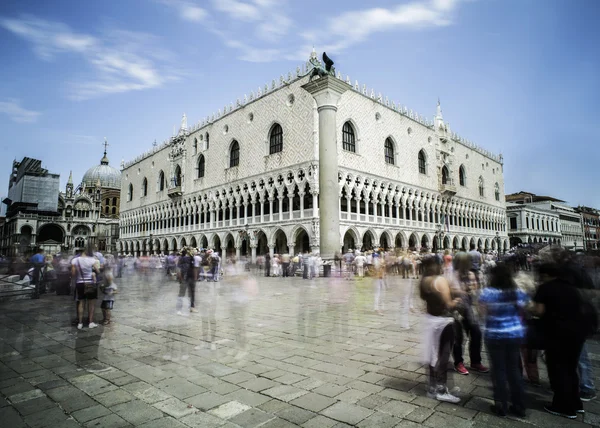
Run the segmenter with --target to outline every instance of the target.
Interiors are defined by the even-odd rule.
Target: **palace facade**
[[[324,153],[338,162],[339,249],[380,247],[409,249],[468,248],[471,242],[483,250],[508,249],[502,156],[495,155],[454,134],[444,120],[439,102],[434,120],[430,121],[406,108],[337,74],[332,77],[343,90],[332,122],[319,121],[320,112],[314,97],[303,86],[310,80],[306,75],[319,62],[313,52],[308,64],[270,83],[188,128],[185,114],[178,133],[163,143],[123,165],[119,251],[124,254],[167,253],[188,245],[215,249],[229,255],[246,255],[255,258],[256,254],[319,251],[320,155],[319,150],[320,132],[330,134],[337,142],[337,152]]]

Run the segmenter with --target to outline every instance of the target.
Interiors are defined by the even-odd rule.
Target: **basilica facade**
[[[337,142],[337,151],[324,154],[337,162],[338,177],[336,188],[339,212],[339,249],[401,248],[414,250],[468,248],[472,242],[482,250],[508,249],[502,156],[488,152],[455,134],[444,120],[439,100],[434,120],[429,120],[338,74],[333,76],[344,91],[336,105],[335,121],[325,124],[319,121],[320,110],[315,99],[305,88],[311,71],[319,62],[313,51],[309,63],[261,88],[189,127],[185,115],[178,133],[163,143],[123,165],[119,251],[124,254],[169,253],[187,245],[216,249],[224,254],[253,257],[268,252],[273,253],[319,251],[320,164],[319,133],[329,133]]]
[[[0,237],[0,252],[5,255],[14,256],[25,255],[34,251],[38,248],[44,249],[47,254],[67,253],[72,254],[92,243],[103,253],[116,253],[118,236],[121,178],[121,171],[109,165],[106,150],[99,164],[87,170],[78,186],[74,184],[71,174],[63,192],[59,188],[59,175],[50,173],[42,167],[40,160],[25,158],[21,162],[14,161],[9,183],[9,197],[3,201],[7,206],[7,215]]]

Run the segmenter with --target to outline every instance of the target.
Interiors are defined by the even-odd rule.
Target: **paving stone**
[[[234,384],[233,384],[226,382],[221,382],[215,386],[210,386],[210,390],[218,394],[225,395],[241,388],[240,387]]]
[[[373,394],[381,391],[385,388],[384,387],[370,383],[358,380],[354,380],[356,381],[349,382],[346,386],[350,388],[366,392],[370,394]]]
[[[123,386],[123,389],[129,391],[132,395],[141,400],[149,404],[153,404],[158,402],[163,401],[171,397],[171,396],[160,390],[144,382],[137,382],[129,384]]]
[[[186,398],[184,401],[192,405],[196,408],[204,411],[209,410],[220,405],[232,400],[214,392],[208,392],[202,393],[195,396]]]
[[[209,375],[217,377],[221,377],[237,372],[238,370],[224,365],[219,363],[211,363],[209,364],[203,365],[196,368],[198,370]]]
[[[79,426],[79,424],[56,405],[55,405],[50,408],[42,409],[43,408],[38,409],[39,411],[30,414],[24,417],[24,420],[30,428],[63,427],[67,428],[72,427],[74,428]],[[12,425],[6,425],[4,426],[12,428]],[[0,420],[4,423],[3,419]]]
[[[161,418],[163,417],[163,413],[152,406],[140,400],[131,401],[116,405],[111,407],[111,410],[133,425],[136,426],[152,420]]]
[[[349,389],[336,396],[335,399],[346,402],[351,403],[355,403],[360,400],[370,395],[370,393],[354,389]]]
[[[416,398],[415,394],[397,390],[393,389],[386,389],[376,394],[382,396],[396,400],[404,401],[406,402],[410,402]]]
[[[109,414],[111,415],[104,416],[85,423],[85,427],[90,428],[111,428],[130,427],[131,425],[126,421],[117,415],[115,414]]]
[[[181,418],[187,415],[194,413],[195,409],[186,403],[173,397],[166,400],[153,404],[154,407],[163,412],[177,419]]]
[[[348,424],[355,425],[372,414],[374,411],[355,405],[343,402],[339,402],[327,408],[321,413],[325,416]]]
[[[391,400],[391,398],[385,397],[377,394],[373,394],[358,401],[356,404],[369,409],[374,409],[379,406],[383,405]]]
[[[271,399],[267,396],[247,390],[239,389],[235,391],[224,396],[230,400],[238,401],[248,405],[254,407],[258,406],[270,400]]]
[[[214,426],[212,425],[206,424],[207,425],[195,424],[186,425],[175,419],[171,417],[162,417],[164,418],[157,419],[143,424],[138,427],[141,428],[187,428],[188,426],[193,427],[201,427],[210,428]],[[214,425],[216,427],[218,425]]]
[[[95,396],[94,399],[104,406],[109,407],[119,404],[134,400],[135,397],[130,393],[125,390],[117,389],[118,390],[111,391],[101,394]]]
[[[434,399],[429,398],[425,396],[418,396],[413,400],[410,403],[421,407],[425,407],[433,409],[437,407],[437,406],[441,404],[440,402]]]
[[[404,418],[414,422],[421,423],[423,422],[430,416],[435,412],[431,409],[426,407],[417,407],[417,408],[407,415]]]
[[[97,405],[92,407],[86,408],[72,413],[72,415],[78,422],[83,423],[102,417],[108,415],[112,413],[109,409],[101,405]]]
[[[434,428],[445,428],[449,427],[458,428],[465,428],[473,426],[473,421],[469,421],[458,417],[446,414],[440,413],[435,413],[422,423],[426,426]]]
[[[457,416],[464,419],[472,419],[477,413],[477,411],[472,409],[466,408],[456,404],[446,403],[439,403],[439,405],[435,408],[436,412],[439,411],[450,415]],[[489,410],[489,404],[485,410]]]
[[[186,425],[191,427],[214,428],[222,426],[225,422],[223,420],[217,417],[207,413],[203,412],[196,412],[192,414],[184,417],[180,419],[180,422]],[[164,428],[168,428],[167,426]]]
[[[272,380],[278,377],[285,375],[286,373],[285,371],[278,369],[277,369],[266,372],[263,373],[259,376],[267,378]]]
[[[386,413],[396,416],[400,418],[404,418],[418,407],[401,401],[393,400],[378,407],[377,410]]]
[[[117,387],[109,382],[97,376],[92,374],[88,374],[71,379],[70,381],[74,386],[87,394],[92,396],[100,394],[117,389]]]
[[[251,406],[235,401],[231,401],[221,405],[209,411],[208,413],[219,418],[224,419],[228,419],[240,414],[252,408]]]
[[[235,384],[239,384],[247,381],[252,380],[257,378],[256,375],[243,371],[238,371],[238,372],[230,374],[226,376],[221,377],[221,380]]]
[[[37,389],[31,385],[31,384],[20,379],[14,378],[14,382],[10,383],[5,387],[0,388],[0,393],[8,397]]]
[[[276,417],[261,425],[260,424],[260,428],[296,428],[300,426],[293,423],[283,419]]]
[[[239,386],[241,387],[255,392],[259,392],[273,387],[279,385],[279,383],[273,381],[265,378],[256,378],[240,383]]]
[[[47,390],[46,394],[61,406],[66,412],[70,413],[85,408],[95,406],[97,403],[82,391],[72,386],[67,386]]]
[[[14,404],[14,407],[18,410],[21,415],[26,416],[36,412],[54,407],[57,405],[51,400],[45,396],[41,397],[21,402]]]
[[[324,382],[318,379],[311,378],[307,378],[303,380],[295,383],[293,385],[298,388],[305,390],[313,390],[318,387],[325,384],[324,383]]]
[[[256,427],[261,426],[275,417],[258,409],[252,408],[228,419],[231,422],[244,428],[252,428]]]
[[[0,409],[0,420],[3,426],[12,428],[16,428],[27,427],[27,426],[17,411],[12,407],[5,407]]]
[[[338,422],[334,420],[318,414],[315,418],[311,419],[303,424],[302,425],[303,428],[330,428],[336,425]]]
[[[11,403],[15,404],[18,403],[25,401],[31,400],[36,398],[45,397],[46,395],[39,389],[35,389],[21,393],[12,395],[8,397]]]
[[[379,412],[376,412],[359,422],[357,426],[361,428],[389,428],[397,426],[401,419],[388,414],[383,413]]]
[[[158,388],[164,391],[166,394],[171,395],[177,398],[182,399],[197,395],[201,393],[206,392],[206,389],[187,381],[187,380],[177,377],[173,377],[158,382],[154,385]]]
[[[284,384],[288,385],[295,384],[302,381],[303,380],[307,378],[304,376],[292,373],[288,373],[275,379],[275,381]]]
[[[297,398],[307,393],[307,391],[288,385],[282,385],[262,391],[262,395],[263,394],[267,395],[282,401],[288,402]]]
[[[335,403],[337,400],[319,394],[312,392],[310,392],[294,400],[290,401],[290,404],[294,405],[317,413]]]
[[[326,384],[314,389],[313,392],[324,395],[331,398],[336,396],[340,394],[346,390],[347,388],[343,386],[341,386],[330,384]]]
[[[295,424],[300,425],[316,416],[316,414],[310,411],[294,406],[289,406],[275,413],[279,417]]]

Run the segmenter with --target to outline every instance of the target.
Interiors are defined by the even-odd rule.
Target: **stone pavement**
[[[420,328],[420,302],[415,297],[416,310],[408,312],[408,303],[416,281],[391,278],[384,300],[386,313],[382,316],[373,312],[373,285],[370,280],[352,281],[318,279],[306,282],[299,278],[258,278],[258,283],[234,292],[224,285],[216,299],[217,348],[212,350],[202,341],[201,314],[175,315],[178,285],[157,273],[148,277],[127,276],[119,280],[120,289],[110,326],[79,330],[71,326],[75,306],[68,296],[43,295],[41,299],[0,304],[0,426],[5,427],[113,427],[136,426],[148,428],[173,427],[371,427],[542,427],[600,426],[600,401],[585,403],[586,414],[574,422],[543,413],[542,406],[550,397],[542,362],[543,388],[527,387],[530,405],[527,419],[502,419],[489,414],[492,394],[489,375],[450,373],[450,384],[461,388],[458,406],[425,398],[426,370],[420,362],[422,351]],[[590,349],[594,365],[600,360],[600,345],[592,343]],[[407,321],[411,329],[400,328]],[[205,307],[210,298],[197,306]]]

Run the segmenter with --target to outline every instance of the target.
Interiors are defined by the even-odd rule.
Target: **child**
[[[112,274],[106,274],[106,280],[108,284],[103,287],[102,291],[104,295],[103,300],[101,304],[101,308],[103,313],[103,319],[101,323],[103,325],[109,325],[111,322],[111,311],[114,305],[115,294],[118,293],[117,289],[117,285],[113,282],[113,278]]]

